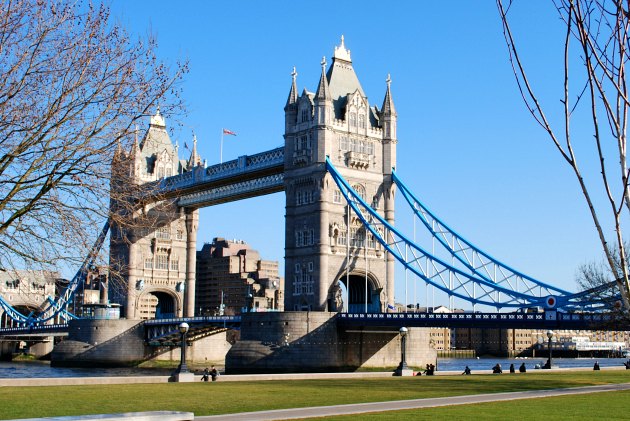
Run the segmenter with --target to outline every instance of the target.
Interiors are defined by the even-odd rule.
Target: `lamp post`
[[[548,338],[549,359],[549,367],[547,368],[551,369],[552,363],[552,338],[554,334],[555,333],[551,330],[548,330],[546,334]]]
[[[409,372],[413,373],[408,367],[406,361],[406,338],[408,331],[407,327],[402,326],[399,331],[401,338],[401,360],[399,366],[396,371],[399,376],[409,375]]]
[[[181,352],[180,363],[178,367],[177,372],[179,374],[188,372],[186,362],[186,335],[189,329],[189,325],[185,322],[183,322],[177,327],[181,335]]]

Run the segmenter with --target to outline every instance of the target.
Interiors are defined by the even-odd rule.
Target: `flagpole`
[[[224,132],[222,127],[221,131],[221,135],[220,152],[220,162],[222,165],[222,154],[223,140]]]

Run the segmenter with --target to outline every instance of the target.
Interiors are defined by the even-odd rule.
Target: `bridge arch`
[[[356,268],[348,272],[344,271],[331,286],[329,292],[328,307],[329,311],[333,311],[353,313],[376,313],[382,311],[384,301],[382,298],[384,287],[375,274],[368,270],[366,275],[366,270]]]
[[[172,289],[166,288],[150,288],[137,295],[135,305],[140,319],[145,319],[183,317],[183,302],[181,294],[175,293]]]

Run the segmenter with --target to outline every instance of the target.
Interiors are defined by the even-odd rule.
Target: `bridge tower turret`
[[[149,127],[140,142],[137,135],[128,154],[118,150],[112,161],[111,208],[116,217],[112,219],[110,239],[110,265],[113,269],[109,287],[111,301],[124,305],[124,314],[127,319],[147,319],[157,317],[194,316],[196,237],[198,222],[198,210],[179,208],[175,199],[164,199],[157,196],[157,200],[140,206],[131,206],[130,199],[139,192],[151,195],[151,189],[157,189],[155,182],[170,176],[193,170],[202,164],[196,149],[196,137],[189,162],[178,158],[178,146],[173,144],[167,131],[165,120],[158,110],[151,118]]]
[[[394,301],[394,275],[393,260],[349,212],[342,195],[325,170],[325,161],[327,156],[363,198],[390,221],[394,222],[393,190],[391,172],[396,160],[396,115],[391,94],[389,76],[382,110],[370,105],[353,68],[350,52],[346,47],[342,36],[340,45],[335,48],[331,63],[327,70],[325,57],[321,62],[322,72],[315,94],[306,90],[297,96],[295,69],[292,75],[292,83],[285,111],[285,173],[284,177],[286,196],[285,269],[285,310],[373,312],[385,311]]]

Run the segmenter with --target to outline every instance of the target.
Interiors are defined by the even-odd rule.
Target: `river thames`
[[[37,378],[60,377],[97,377],[152,376],[168,376],[175,370],[160,368],[83,368],[51,367],[49,363],[43,362],[0,362],[0,378]],[[500,363],[505,373],[509,370],[510,364],[514,364],[516,371],[523,362],[528,371],[535,370],[536,364],[543,365],[547,359],[541,358],[472,358],[468,359],[440,358],[437,364],[437,371],[463,371],[467,365],[473,372],[478,371],[489,372],[495,364]],[[564,358],[553,359],[553,366],[561,368],[593,367],[596,360],[601,367],[622,367],[626,358],[580,358],[576,359]]]

